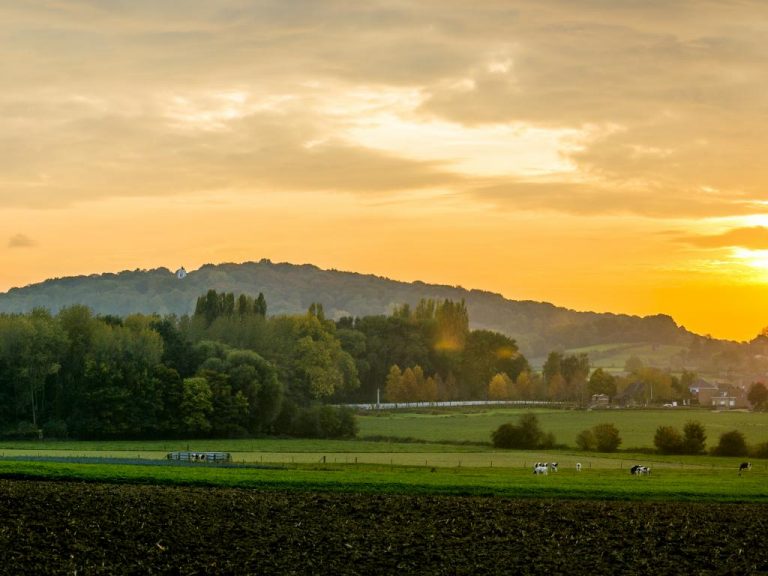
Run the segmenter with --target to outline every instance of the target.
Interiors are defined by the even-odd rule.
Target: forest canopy
[[[39,308],[27,314],[0,314],[0,431],[4,436],[98,438],[232,437],[274,434],[336,437],[353,436],[357,430],[351,412],[334,406],[387,399],[403,402],[417,400],[488,399],[490,382],[496,379],[493,398],[516,396],[516,383],[522,382],[531,396],[529,366],[511,338],[485,330],[470,330],[465,302],[423,300],[415,307],[397,305],[390,316],[345,317],[335,321],[326,319],[322,304],[312,303],[305,314],[268,316],[265,297],[210,291],[198,298],[194,314],[180,317],[172,315],[97,315],[83,304],[63,308],[56,315]],[[508,383],[502,391],[497,382]]]

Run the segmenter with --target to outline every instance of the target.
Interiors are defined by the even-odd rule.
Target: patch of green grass
[[[621,448],[653,448],[653,437],[658,426],[667,425],[674,426],[681,430],[687,420],[699,420],[705,427],[708,437],[708,446],[715,446],[723,432],[736,429],[744,433],[748,442],[754,444],[768,441],[768,413],[726,411],[718,412],[702,409],[689,409],[679,408],[646,410],[642,409],[576,410],[500,408],[478,412],[473,411],[432,414],[409,412],[391,412],[359,416],[360,437],[375,436],[417,438],[434,442],[444,441],[455,442],[459,441],[490,442],[491,433],[503,423],[516,421],[523,413],[532,412],[538,416],[542,429],[555,435],[557,442],[569,446],[575,446],[576,435],[581,431],[600,423],[612,422],[617,426],[622,439]]]
[[[700,470],[655,469],[650,477],[632,477],[626,469],[596,469],[583,471],[565,470],[545,476],[534,476],[529,469],[492,469],[488,468],[434,469],[415,467],[334,465],[294,466],[277,469],[220,468],[187,466],[179,467],[0,461],[0,476],[126,483],[141,483],[265,489],[420,494],[485,495],[512,497],[624,500],[714,501],[727,502],[768,502],[768,494],[764,488],[768,472],[756,470],[739,477],[735,470],[714,469],[704,473]]]

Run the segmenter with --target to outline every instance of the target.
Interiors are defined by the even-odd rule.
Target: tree
[[[700,423],[696,421],[689,421],[684,425],[683,432],[683,443],[682,447],[685,454],[699,454],[704,453],[707,439],[704,426]]]
[[[512,385],[512,382],[508,376],[504,373],[496,373],[490,381],[488,385],[488,396],[489,400],[504,400],[509,398],[509,392]]]
[[[590,371],[590,362],[587,354],[583,353],[578,355],[572,354],[564,357],[561,363],[561,373],[566,382],[566,398],[572,400],[578,400],[580,405],[584,404],[583,392],[584,392],[586,381]]]
[[[672,426],[661,426],[657,428],[654,437],[654,444],[659,452],[663,454],[677,454],[683,451],[683,438],[678,430]]]
[[[591,396],[597,394],[604,394],[611,398],[615,396],[617,391],[616,378],[611,374],[605,371],[601,368],[597,368],[590,376],[587,387],[588,394]]]
[[[721,434],[718,445],[713,451],[714,454],[720,456],[744,456],[748,454],[748,450],[744,434],[737,430],[733,430],[722,434]]]
[[[586,451],[614,452],[622,442],[617,428],[611,423],[603,423],[594,426],[590,429],[583,430],[576,436],[576,443],[579,448]]]
[[[385,397],[388,402],[406,402],[406,392],[403,385],[402,372],[398,365],[391,366],[385,382]]]
[[[594,426],[592,429],[596,442],[596,449],[600,452],[613,452],[617,450],[622,441],[618,430],[613,423],[604,423]]]
[[[578,433],[576,440],[576,444],[579,449],[586,451],[595,451],[597,448],[597,442],[594,434],[591,429],[586,429]]]
[[[496,374],[503,373],[513,381],[523,370],[528,368],[527,361],[518,351],[515,341],[502,334],[486,330],[474,330],[466,337],[466,345],[462,353],[461,366],[461,378],[468,398],[481,398],[486,397],[488,384]]]
[[[644,364],[640,358],[634,355],[626,360],[624,368],[625,372],[629,374],[635,374],[644,368]]]
[[[551,351],[542,368],[542,374],[546,385],[549,386],[552,380],[556,376],[561,376],[561,367],[563,356],[561,352]]]
[[[554,436],[550,433],[544,433],[539,426],[538,419],[533,413],[526,413],[521,416],[517,425],[510,423],[503,424],[492,433],[492,441],[494,446],[500,448],[531,449],[550,447],[555,443]]]
[[[195,436],[203,435],[211,430],[211,424],[209,420],[209,416],[213,409],[212,399],[213,395],[210,387],[206,379],[201,377],[185,378],[183,384],[183,397],[180,409],[182,422],[186,433]]]
[[[758,410],[763,410],[768,402],[768,388],[761,382],[755,382],[750,387],[747,398],[754,408]]]

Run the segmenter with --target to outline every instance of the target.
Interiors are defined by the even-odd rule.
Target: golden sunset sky
[[[29,0],[0,3],[0,290],[62,276],[159,267],[195,269],[203,264],[268,259],[498,292],[509,298],[545,301],[575,309],[640,314],[667,313],[692,331],[729,339],[750,340],[768,321],[768,163],[765,159],[768,120],[768,3],[760,1],[652,0],[413,1],[171,0]]]

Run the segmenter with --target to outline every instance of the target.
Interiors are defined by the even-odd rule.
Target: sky
[[[159,267],[195,269],[203,264],[267,259],[497,292],[511,299],[546,301],[573,309],[646,315],[664,312],[693,332],[747,341],[768,324],[768,163],[765,159],[768,122],[768,2],[743,0],[486,0],[327,0],[28,0],[0,3],[0,291],[56,277]]]

